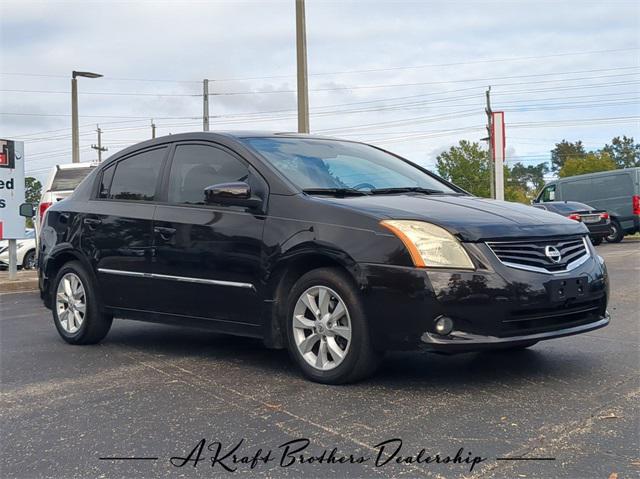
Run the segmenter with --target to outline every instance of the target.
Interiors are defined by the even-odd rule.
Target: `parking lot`
[[[310,477],[406,477],[547,478],[637,477],[640,472],[639,441],[639,317],[640,241],[597,247],[607,262],[611,279],[611,326],[594,332],[541,343],[527,351],[446,356],[412,353],[390,353],[375,378],[358,384],[338,387],[315,384],[302,379],[284,352],[264,349],[259,341],[151,324],[117,321],[103,344],[87,347],[69,346],[60,339],[36,292],[0,294],[2,477],[205,477],[222,475],[299,477],[303,471]],[[381,441],[402,439],[402,448],[392,461],[376,466]],[[284,459],[282,443],[305,438],[310,441],[307,449]],[[417,461],[427,456],[483,458],[471,471],[470,463]],[[309,460],[336,447],[334,458],[353,456],[354,462]],[[195,462],[197,446],[206,439],[200,462]],[[235,465],[232,456],[222,458],[240,442]],[[221,446],[220,462],[212,462],[218,440]],[[392,441],[384,451],[395,450],[400,442]],[[303,445],[296,441],[289,450]]]

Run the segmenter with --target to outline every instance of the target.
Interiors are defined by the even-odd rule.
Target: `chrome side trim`
[[[98,272],[108,274],[135,277],[140,277],[156,279],[172,280],[176,281],[200,284],[235,287],[255,290],[254,285],[250,283],[236,282],[229,281],[208,279],[159,274],[117,270],[105,268],[98,268]]]
[[[591,256],[590,248],[588,246],[586,237],[582,238],[586,254],[574,261],[566,265],[565,269],[560,270],[550,271],[540,267],[530,266],[507,262],[502,261],[488,244],[487,245],[498,261],[506,266],[517,269],[518,269],[546,274],[557,274],[569,272],[578,267],[588,260]]]
[[[104,268],[98,268],[98,272],[103,273],[117,275],[135,277],[147,277],[149,278],[153,276],[149,273],[136,272],[130,271],[116,270]]]

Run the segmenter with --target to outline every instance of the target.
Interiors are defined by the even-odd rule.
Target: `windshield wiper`
[[[346,196],[359,196],[368,195],[369,193],[365,191],[358,190],[353,188],[311,188],[307,189],[303,189],[303,193],[314,195],[323,195]]]
[[[426,188],[418,187],[396,187],[394,188],[378,188],[370,190],[370,193],[375,194],[390,194],[410,192],[414,192],[426,194],[444,194],[444,191]]]

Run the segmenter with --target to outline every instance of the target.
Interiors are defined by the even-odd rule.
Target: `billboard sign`
[[[25,219],[19,213],[20,204],[25,203],[24,156],[24,143],[0,139],[0,240],[25,238]]]

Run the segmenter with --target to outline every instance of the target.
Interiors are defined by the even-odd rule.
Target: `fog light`
[[[443,335],[448,335],[453,329],[453,321],[451,318],[444,316],[440,316],[435,323],[435,330],[438,334]]]

